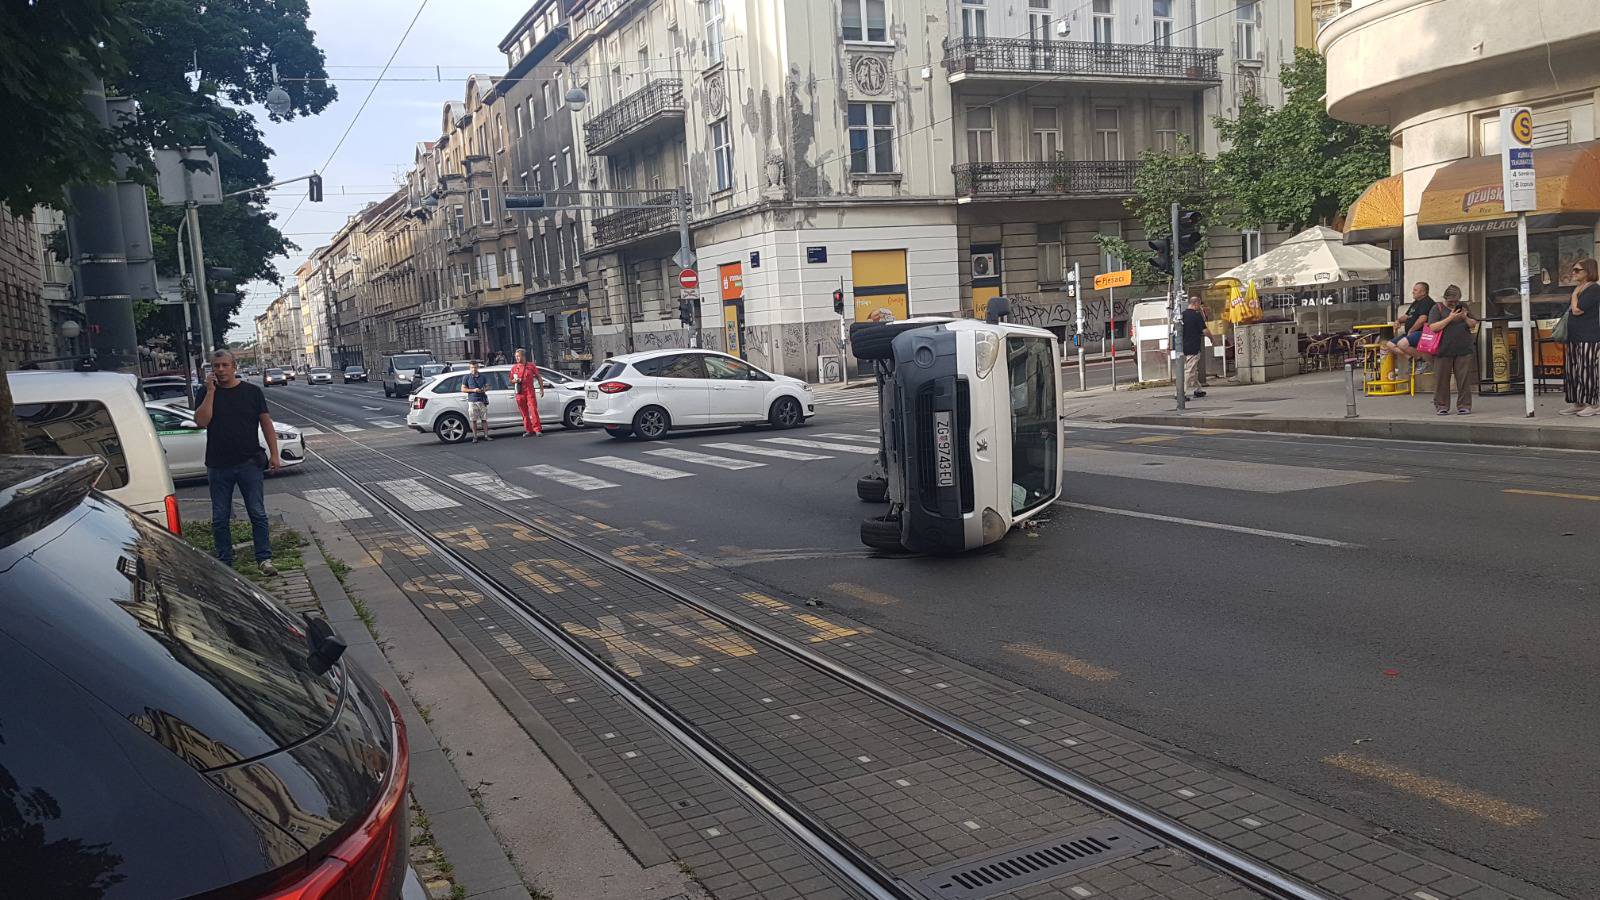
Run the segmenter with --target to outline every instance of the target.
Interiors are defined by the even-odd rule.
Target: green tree
[[[1182,140],[1175,151],[1150,150],[1142,153],[1134,181],[1133,195],[1123,204],[1128,213],[1139,221],[1147,240],[1156,240],[1171,235],[1171,205],[1176,202],[1182,209],[1199,211],[1206,223],[1215,222],[1219,204],[1209,178],[1210,162]],[[1122,238],[1102,235],[1096,238],[1103,250],[1122,259],[1138,284],[1156,284],[1168,281],[1168,275],[1155,269],[1152,264],[1154,256],[1145,241],[1132,242]],[[1207,243],[1202,232],[1202,239],[1196,250],[1182,258],[1185,281],[1192,281],[1203,277],[1203,260]]]
[[[1218,157],[1214,168],[1217,190],[1229,201],[1225,212],[1229,223],[1243,228],[1272,224],[1295,232],[1316,224],[1332,225],[1370,183],[1389,174],[1389,135],[1383,127],[1357,125],[1332,119],[1325,110],[1326,62],[1316,51],[1297,48],[1293,63],[1279,71],[1285,94],[1284,106],[1274,109],[1253,95],[1242,98],[1236,118],[1217,117],[1214,121],[1226,148]]]

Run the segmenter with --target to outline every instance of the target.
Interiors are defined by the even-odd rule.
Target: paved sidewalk
[[[1264,384],[1240,385],[1212,377],[1207,397],[1188,402],[1186,411],[1178,413],[1171,385],[1138,390],[1099,388],[1085,392],[1065,391],[1061,409],[1064,417],[1152,425],[1169,425],[1324,435],[1585,450],[1600,450],[1600,418],[1576,419],[1557,415],[1566,405],[1558,392],[1536,395],[1536,417],[1525,418],[1523,395],[1474,397],[1472,416],[1436,416],[1431,400],[1432,390],[1413,396],[1361,397],[1358,383],[1357,418],[1347,418],[1346,375],[1343,371],[1306,374]]]

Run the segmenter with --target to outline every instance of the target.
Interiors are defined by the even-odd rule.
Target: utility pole
[[[675,189],[680,247],[673,259],[681,270],[691,268],[695,265],[696,258],[691,245],[692,241],[690,229],[691,199],[687,189],[680,185]],[[692,348],[699,348],[701,340],[701,301],[698,291],[694,295],[691,303],[692,311],[692,321],[688,323],[690,330],[688,346]]]
[[[1082,286],[1080,280],[1080,263],[1074,262],[1069,284],[1072,295],[1075,300],[1075,320],[1076,326],[1075,341],[1077,348],[1077,365],[1081,392],[1086,390],[1086,371],[1084,337],[1084,318],[1082,294]]]
[[[1180,206],[1175,201],[1171,207],[1171,253],[1172,271],[1171,294],[1171,334],[1169,341],[1174,368],[1174,375],[1177,410],[1182,411],[1186,410],[1185,380],[1181,322],[1182,306],[1183,263],[1179,227]]]
[[[190,251],[192,255],[191,269],[197,306],[197,318],[199,323],[202,360],[208,363],[213,352],[214,334],[212,327],[201,234],[197,204],[191,200],[186,203],[186,222],[189,234]]]

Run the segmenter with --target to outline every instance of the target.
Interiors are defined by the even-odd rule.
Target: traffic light
[[[1158,240],[1152,240],[1147,243],[1153,253],[1152,267],[1158,271],[1169,275],[1173,275],[1173,265],[1172,242],[1171,238],[1163,238]]]
[[[843,316],[845,307],[844,300],[845,296],[844,292],[842,288],[834,290],[832,294],[833,306],[835,313]]]
[[[521,192],[506,192],[504,196],[504,205],[506,210],[528,210],[543,209],[546,205],[543,193]]]
[[[1186,256],[1196,251],[1203,236],[1203,225],[1201,212],[1193,210],[1180,211],[1178,222],[1179,226],[1179,256]]]
[[[323,202],[323,184],[322,177],[318,174],[312,174],[308,180],[308,200],[311,202]]]
[[[679,319],[682,324],[687,327],[693,327],[695,323],[695,300],[687,298],[680,298],[679,305]]]

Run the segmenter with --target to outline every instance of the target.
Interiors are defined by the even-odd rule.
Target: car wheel
[[[439,417],[434,426],[434,432],[440,441],[448,444],[459,443],[466,439],[469,428],[467,420],[458,414],[449,413]]]
[[[575,429],[584,427],[583,416],[585,405],[584,401],[573,401],[565,408],[563,416],[563,424],[565,428]]]
[[[860,528],[861,542],[871,549],[888,552],[906,552],[901,539],[901,522],[899,517],[879,516],[862,520]]]
[[[856,487],[858,498],[863,501],[873,503],[884,502],[888,501],[887,479],[880,477],[864,476],[858,479]]]
[[[605,426],[605,432],[611,438],[620,440],[629,438],[632,434],[632,429],[625,426]]]
[[[383,387],[384,394],[386,398],[390,398],[394,396],[393,395],[390,390],[386,383]]]
[[[903,332],[929,326],[919,323],[888,323],[859,322],[851,324],[849,338],[853,355],[860,360],[887,360],[893,358],[892,344],[895,337]]]
[[[658,406],[649,406],[637,413],[634,419],[632,429],[635,435],[642,440],[656,440],[666,435],[670,428],[670,418],[666,410]]]
[[[773,428],[784,429],[796,427],[804,422],[803,410],[799,401],[792,397],[784,396],[775,401],[769,411],[769,423]]]

